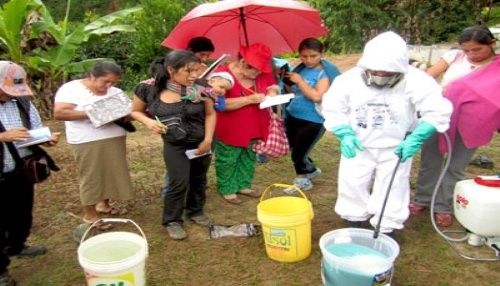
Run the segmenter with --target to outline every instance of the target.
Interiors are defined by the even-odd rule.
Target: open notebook
[[[87,114],[94,127],[97,128],[114,121],[118,119],[126,116],[131,113],[131,109],[132,103],[129,97],[123,92],[120,92],[115,94],[103,96],[99,99],[90,104],[83,106],[83,109]]]
[[[37,129],[33,129],[28,131],[31,136],[30,138],[24,141],[20,141],[15,143],[18,148],[26,147],[43,143],[47,142],[51,140],[51,132],[49,128],[50,127],[42,127]]]

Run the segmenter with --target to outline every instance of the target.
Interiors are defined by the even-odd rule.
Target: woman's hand
[[[70,121],[79,120],[83,120],[88,119],[88,116],[85,111],[79,110],[75,110],[76,106],[75,104],[69,103],[60,102],[56,102],[54,105],[54,112],[53,114],[55,119],[58,120]]]
[[[150,130],[157,134],[166,134],[168,127],[163,124],[157,119],[156,120],[146,115],[146,103],[136,96],[134,96],[132,106],[132,111],[130,117],[140,122],[146,126]]]
[[[294,72],[289,72],[286,74],[286,78],[287,76],[289,80],[296,84],[297,84],[303,80],[302,76],[298,73]]]
[[[233,98],[226,98],[225,103],[226,101],[226,111],[230,111],[238,109],[251,104],[258,104],[264,101],[265,97],[265,94],[261,93],[254,93],[249,95]]]
[[[143,119],[142,122],[146,127],[152,131],[157,134],[166,134],[168,131],[168,127],[163,124],[158,120],[154,120],[150,118],[145,118],[147,119]]]
[[[207,140],[203,140],[198,146],[197,150],[196,155],[201,155],[206,153],[210,151],[211,149],[212,142],[211,142]]]
[[[279,94],[280,94],[281,90],[279,86],[275,84],[268,86],[266,89],[267,92],[266,93],[267,96],[275,96]]]
[[[58,144],[61,133],[62,132],[52,132],[51,134],[51,138],[49,142],[44,143],[44,145],[50,147],[54,146]]]
[[[247,96],[246,97],[252,105],[253,104],[258,104],[264,101],[265,97],[265,94],[261,93],[255,93]]]

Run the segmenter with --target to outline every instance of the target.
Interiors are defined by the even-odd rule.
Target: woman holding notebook
[[[97,128],[93,125],[83,107],[105,96],[113,95],[124,91],[113,86],[120,80],[122,72],[120,67],[113,62],[103,61],[93,66],[84,78],[68,82],[61,86],[55,95],[54,119],[65,121],[66,138],[73,151],[78,167],[78,172],[80,183],[80,196],[84,212],[83,221],[87,223],[94,223],[100,219],[100,214],[121,215],[126,213],[127,209],[114,207],[109,204],[110,199],[120,201],[131,200],[135,198],[135,194],[133,190],[126,158],[126,131],[117,124],[109,123]],[[102,229],[109,229],[113,225],[100,223],[96,226]]]

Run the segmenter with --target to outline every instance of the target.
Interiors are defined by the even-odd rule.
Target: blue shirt
[[[287,113],[296,118],[304,120],[322,124],[324,122],[324,118],[317,112],[315,107],[315,103],[304,95],[302,91],[296,85],[292,85],[292,90],[295,95],[294,99],[290,103],[287,108]],[[309,86],[315,87],[317,83],[320,79],[327,78],[327,74],[322,69],[314,68],[310,68],[304,67],[299,73]]]

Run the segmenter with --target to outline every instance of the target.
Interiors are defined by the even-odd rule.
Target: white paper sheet
[[[192,159],[203,156],[209,155],[213,152],[211,150],[208,152],[202,154],[196,155],[197,149],[189,149],[188,151],[187,149],[185,153],[188,158],[188,159]]]
[[[261,102],[259,106],[261,110],[262,109],[272,106],[281,104],[289,102],[293,97],[294,99],[294,94],[292,93],[286,93],[288,94],[284,94],[273,96],[266,96],[263,102]]]

